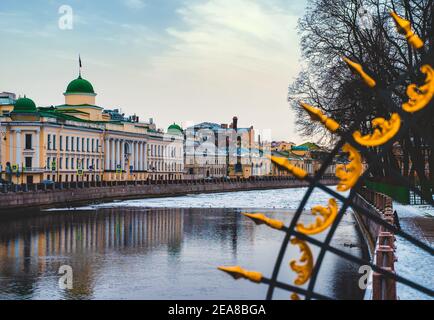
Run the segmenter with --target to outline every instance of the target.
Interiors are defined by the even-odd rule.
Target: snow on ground
[[[393,205],[395,210],[398,212],[400,218],[402,217],[429,216],[434,217],[434,207],[433,207],[429,205],[403,205],[399,203],[396,202],[395,201]]]
[[[434,257],[425,252],[401,237],[397,237],[397,253],[398,261],[395,266],[397,273],[402,276],[431,289],[434,289]],[[434,219],[434,209],[427,206],[405,206],[394,202],[394,208],[397,212],[399,217],[402,230],[414,236],[420,240],[433,246],[433,241],[429,242],[425,237],[422,230],[414,223],[415,218],[425,217],[428,219]],[[398,295],[401,300],[405,300],[428,299],[432,300],[433,298],[426,295],[405,285],[398,283],[397,287]]]

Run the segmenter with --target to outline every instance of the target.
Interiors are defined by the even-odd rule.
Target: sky
[[[166,128],[174,122],[184,126],[202,122],[230,123],[233,116],[238,116],[240,127],[253,126],[258,133],[271,131],[270,139],[303,142],[297,134],[294,117],[287,102],[288,86],[300,70],[300,47],[296,27],[299,17],[303,15],[307,0],[60,0],[0,0],[0,91],[14,92],[32,98],[38,106],[60,105],[64,102],[63,94],[68,83],[78,76],[78,54],[82,55],[83,77],[92,83],[97,94],[97,105],[109,109],[120,108],[125,114],[137,114],[143,121],[153,118],[159,128]]]

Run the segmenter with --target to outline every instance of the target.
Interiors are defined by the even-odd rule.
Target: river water
[[[127,201],[76,208],[50,210],[37,217],[0,221],[0,299],[264,299],[268,287],[241,280],[236,281],[216,269],[219,265],[240,265],[250,270],[261,271],[268,278],[271,274],[284,234],[264,226],[257,226],[240,212],[262,212],[273,218],[282,220],[289,224],[305,189],[254,191],[225,194],[201,195],[172,198]],[[358,266],[334,255],[328,253],[321,268],[315,292],[339,299],[362,299],[363,291],[358,288]],[[352,214],[348,212],[341,223],[333,240],[333,245],[356,256],[362,257],[362,241],[356,229]],[[290,246],[284,260],[278,281],[292,283],[296,277],[288,266],[291,260],[300,258],[299,248]],[[59,284],[59,268],[65,265],[71,266],[73,273],[73,289],[60,289]],[[311,203],[327,205],[327,195],[315,192]],[[291,293],[277,288],[274,299],[288,299]],[[301,219],[307,224],[313,221],[307,209]],[[318,254],[318,248],[311,246],[314,256]]]

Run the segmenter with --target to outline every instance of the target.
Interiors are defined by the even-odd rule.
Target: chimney
[[[233,123],[232,127],[236,132],[238,129],[238,119],[235,115],[233,118]]]

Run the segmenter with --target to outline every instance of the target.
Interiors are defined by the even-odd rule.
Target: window
[[[25,149],[28,150],[32,150],[32,134],[26,134],[25,137]]]
[[[89,152],[90,150],[90,140],[91,139],[87,138],[87,141],[86,146],[87,144],[86,151]]]
[[[89,157],[86,162],[86,168],[89,169]]]
[[[53,135],[53,150],[56,150],[56,135]]]
[[[47,161],[46,166],[47,169],[50,169],[50,157],[47,157]]]
[[[85,150],[85,138],[82,138],[81,149],[82,152],[86,151]]]
[[[71,137],[71,151],[74,151],[75,147],[74,146],[74,137]]]
[[[59,139],[59,145],[60,151],[63,151],[63,136],[60,136]]]
[[[69,151],[69,136],[67,136],[66,139],[66,151]]]
[[[61,156],[59,159],[59,169],[62,169],[63,159]]]
[[[74,158],[71,158],[71,169],[74,169]]]
[[[66,158],[65,161],[65,169],[69,169],[69,158]]]
[[[32,157],[25,157],[25,165],[26,169],[31,169],[32,167]]]
[[[99,159],[97,159],[96,162],[96,169],[99,170]]]
[[[47,139],[47,146],[48,150],[51,150],[51,145],[52,143],[51,138],[51,134],[48,134]]]
[[[99,139],[97,139],[96,142],[96,152],[99,152]]]
[[[95,147],[95,139],[92,139],[91,146],[91,151],[94,152],[95,152],[94,145]]]
[[[80,139],[78,136],[76,140],[77,140],[77,150],[79,153],[80,149]]]

